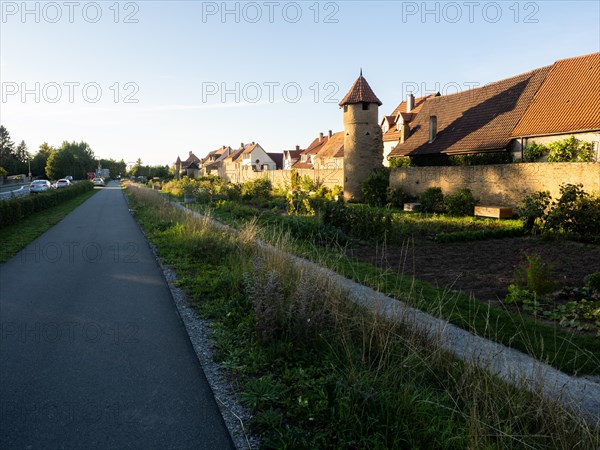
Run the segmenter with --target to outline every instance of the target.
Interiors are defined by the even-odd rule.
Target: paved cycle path
[[[145,239],[131,215],[118,183],[113,182],[96,194],[0,268],[0,448],[147,449],[233,449],[233,444],[171,297],[169,289]]]

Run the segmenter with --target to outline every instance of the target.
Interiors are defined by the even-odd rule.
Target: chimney
[[[408,94],[407,93],[406,104],[406,112],[409,113],[414,109],[414,104],[415,98],[412,92]]]
[[[192,154],[192,151],[189,151],[189,155],[191,158]]]
[[[300,146],[298,145],[296,145],[296,151],[299,151],[300,150]]]
[[[400,137],[399,141],[400,143],[404,143],[409,136],[410,134],[410,126],[406,123],[402,123],[400,126]]]
[[[332,136],[332,130],[328,130],[328,137],[331,138]]]
[[[242,142],[241,141],[240,148],[244,148],[244,143]]]
[[[320,144],[323,140],[324,135],[321,131],[319,134],[319,142]]]
[[[255,145],[255,141],[252,141],[252,145]]]

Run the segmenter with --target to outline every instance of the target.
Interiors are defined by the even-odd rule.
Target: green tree
[[[85,179],[87,172],[91,172],[95,170],[97,165],[93,152],[87,143],[82,141],[78,143],[65,141],[60,148],[49,156],[46,166],[46,173],[50,179],[55,179],[60,178],[70,174],[76,179]]]
[[[143,169],[143,164],[141,158],[138,158],[134,166],[130,169],[130,174],[137,177],[138,176],[144,176]]]
[[[32,157],[28,150],[26,143],[22,140],[18,145],[15,150],[15,157],[17,161],[17,173],[28,173],[29,169],[29,164],[28,164]]]
[[[119,175],[126,175],[126,163],[122,160],[117,162],[116,160],[112,159],[99,159],[98,162],[103,169],[108,169],[112,178],[114,178]]]
[[[31,162],[31,169],[33,177],[39,177],[46,178],[46,168],[47,162],[51,154],[57,150],[45,142],[41,144],[38,151],[34,156]]]
[[[17,168],[18,162],[15,153],[15,148],[14,143],[11,139],[8,130],[4,126],[0,125],[0,166],[4,167],[9,174],[14,174],[17,172]]]

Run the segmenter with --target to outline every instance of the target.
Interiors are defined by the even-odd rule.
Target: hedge
[[[93,185],[90,181],[85,181],[74,184],[70,187],[47,191],[42,193],[28,195],[24,197],[14,198],[7,200],[0,200],[0,229],[15,224],[35,213],[60,204],[65,202],[83,193],[93,189]]]

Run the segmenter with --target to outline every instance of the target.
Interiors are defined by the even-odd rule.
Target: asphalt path
[[[0,449],[130,449],[222,449],[233,448],[232,442],[172,299],[169,289],[146,241],[131,215],[118,183],[112,182],[10,260],[0,267]]]

